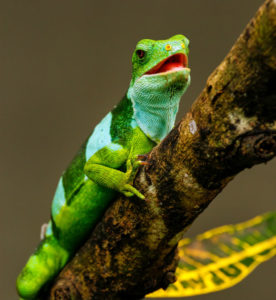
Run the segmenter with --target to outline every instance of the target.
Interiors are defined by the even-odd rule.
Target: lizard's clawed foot
[[[148,163],[144,161],[138,159],[142,156],[135,155],[128,159],[126,164],[127,170],[125,174],[126,174],[126,178],[124,182],[119,189],[119,191],[125,195],[125,196],[130,197],[135,195],[141,199],[145,199],[144,195],[131,185],[136,174],[137,169],[142,165],[147,165]],[[143,156],[144,159],[147,156]]]

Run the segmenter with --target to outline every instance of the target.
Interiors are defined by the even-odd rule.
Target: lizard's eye
[[[136,52],[137,56],[141,59],[144,58],[145,54],[145,51],[140,49],[139,48]]]

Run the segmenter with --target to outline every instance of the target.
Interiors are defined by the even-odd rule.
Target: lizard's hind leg
[[[57,274],[63,267],[69,259],[69,253],[63,248],[59,244],[58,240],[53,236],[47,236],[40,244],[33,255],[29,259],[27,263],[17,279],[17,289],[20,296],[24,299],[36,299],[37,295],[43,286]]]

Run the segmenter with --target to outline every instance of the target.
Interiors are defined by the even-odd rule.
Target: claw
[[[137,159],[139,159],[139,161],[140,165],[146,166],[144,165],[149,165],[149,162],[147,162],[148,156],[148,155],[137,155]]]
[[[137,158],[140,160],[147,160],[148,159],[148,155],[137,155]]]

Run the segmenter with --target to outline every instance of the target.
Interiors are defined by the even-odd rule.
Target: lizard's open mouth
[[[177,71],[181,69],[186,68],[188,64],[188,60],[186,55],[182,53],[177,53],[165,59],[160,62],[155,66],[147,72],[146,71],[145,75],[150,75],[172,71]]]

